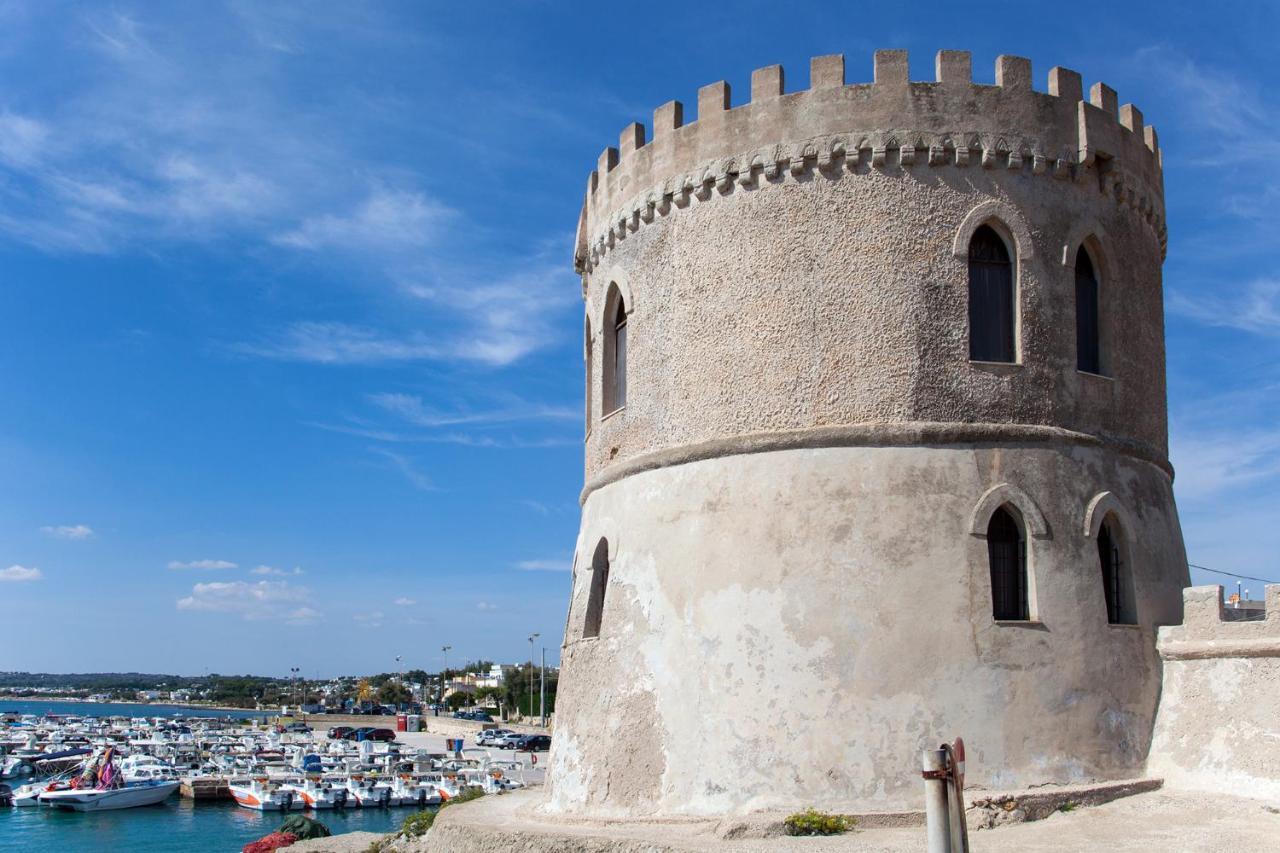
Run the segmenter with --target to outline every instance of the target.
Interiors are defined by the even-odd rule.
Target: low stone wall
[[[1265,587],[1266,619],[1260,622],[1223,622],[1222,588],[1216,585],[1184,589],[1184,624],[1160,628],[1157,648],[1163,661],[1163,689],[1148,766],[1148,774],[1164,778],[1166,786],[1261,798],[1280,798],[1280,661],[1280,584]]]

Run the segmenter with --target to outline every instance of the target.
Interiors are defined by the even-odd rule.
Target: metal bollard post
[[[945,749],[924,750],[922,755],[923,775],[925,782],[926,821],[928,845],[927,849],[928,853],[952,853],[947,792],[948,781],[947,754]]]

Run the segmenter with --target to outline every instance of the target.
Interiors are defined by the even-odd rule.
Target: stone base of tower
[[[443,811],[426,837],[413,844],[392,847],[399,853],[686,853],[813,853],[820,850],[854,853],[919,853],[926,845],[924,825],[888,826],[876,821],[860,821],[853,832],[830,838],[800,838],[783,835],[782,815],[761,815],[719,820],[676,819],[630,821],[552,819],[538,813],[542,792],[536,789],[486,798]],[[1280,818],[1266,810],[1267,803],[1208,793],[1160,791],[1158,781],[1149,780],[1127,784],[1106,784],[1094,788],[1064,787],[1051,794],[1035,791],[1048,805],[1033,818],[978,832],[977,810],[970,810],[971,843],[987,853],[1052,853],[1064,850],[1113,853],[1173,849],[1191,851],[1272,849]]]
[[[635,473],[591,491],[584,505],[548,778],[546,814],[597,819],[735,815],[816,808],[843,813],[915,811],[923,807],[918,765],[922,749],[962,735],[968,744],[969,785],[993,791],[1141,777],[1161,684],[1155,626],[1179,623],[1186,565],[1168,474],[1157,465],[1096,444],[1018,442],[1007,436],[989,444],[815,447],[720,455]],[[1026,535],[1029,621],[993,620],[986,519],[1002,504],[1017,511]],[[1136,624],[1108,624],[1093,515],[1114,513],[1131,577]],[[604,570],[601,547],[608,555],[598,637],[587,637],[593,575]]]

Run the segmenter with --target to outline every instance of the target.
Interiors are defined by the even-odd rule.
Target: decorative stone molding
[[[593,321],[593,328],[598,335],[606,326],[604,313],[609,308],[607,301],[610,285],[615,284],[623,300],[625,313],[629,316],[634,312],[635,303],[629,283],[629,274],[619,266],[614,265],[598,277],[600,285],[594,288],[595,295],[593,300],[589,289],[588,295],[588,315]]]
[[[1051,538],[1051,533],[1040,509],[1026,493],[1009,483],[1000,483],[988,489],[980,498],[975,506],[970,519],[970,535],[986,537],[991,517],[997,509],[1006,504],[1012,505],[1019,513],[1029,535],[1040,539]]]
[[[1075,221],[1063,245],[1061,262],[1063,267],[1074,270],[1077,253],[1081,246],[1087,246],[1098,273],[1106,279],[1108,271],[1108,261],[1101,247],[1107,243],[1107,234],[1095,221]]]
[[[996,168],[1076,182],[1090,170],[1097,173],[1099,190],[1150,225],[1163,251],[1166,244],[1161,158],[1156,135],[1131,104],[1117,112],[1115,91],[1099,83],[1085,102],[1079,74],[1059,67],[1049,72],[1049,94],[1033,91],[1029,60],[1007,56],[997,58],[995,87],[971,83],[969,53],[945,50],[937,59],[937,82],[909,82],[905,51],[876,51],[874,83],[844,84],[843,56],[819,57],[811,65],[811,89],[786,94],[782,68],[774,65],[753,72],[751,102],[731,108],[729,86],[722,81],[700,90],[697,121],[684,125],[682,105],[672,101],[655,111],[655,137],[646,143],[643,126],[633,124],[623,131],[621,149],[606,148],[590,178],[575,245],[575,264],[580,272],[592,271],[611,248],[641,226],[692,202],[789,179],[805,179],[812,168],[832,180],[848,173],[941,166]]]
[[[971,240],[977,229],[986,224],[996,225],[996,230],[1003,232],[1002,236],[1012,241],[1015,255],[1019,262],[1026,262],[1031,260],[1034,254],[1031,233],[1021,215],[1016,209],[1004,202],[995,200],[989,200],[979,204],[968,213],[957,228],[953,244],[953,254],[958,258],[967,259]]]
[[[1082,531],[1085,537],[1092,539],[1096,538],[1104,521],[1108,514],[1115,514],[1119,521],[1123,531],[1132,531],[1134,526],[1127,510],[1115,495],[1110,490],[1099,493],[1092,498],[1088,504],[1085,511]]]

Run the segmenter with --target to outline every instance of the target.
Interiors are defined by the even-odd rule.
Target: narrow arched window
[[[591,332],[590,317],[585,320],[585,372],[586,376],[585,387],[585,427],[587,435],[591,433],[592,415],[593,360],[593,345]]]
[[[583,633],[584,638],[598,637],[600,632],[609,571],[608,544],[607,540],[602,538],[597,545],[592,559],[590,588],[586,616]]]
[[[988,525],[987,538],[994,620],[1029,620],[1028,594],[1025,539],[1020,524],[1005,505],[994,512]]]
[[[1077,253],[1075,265],[1076,322],[1077,368],[1081,371],[1096,374],[1102,374],[1100,335],[1099,287],[1092,260],[1082,245]]]
[[[1097,542],[1108,622],[1112,624],[1135,624],[1137,620],[1133,602],[1131,575],[1126,559],[1119,526],[1113,522],[1113,516],[1108,516],[1101,526],[1097,538]]]
[[[1016,322],[1013,267],[1006,244],[991,226],[983,225],[975,231],[969,246],[969,330],[970,358],[976,361],[999,362],[1016,362],[1015,329]]]
[[[627,318],[626,307],[620,292],[615,286],[610,289],[609,297],[606,301],[604,366],[602,404],[605,415],[625,406],[627,397]]]

